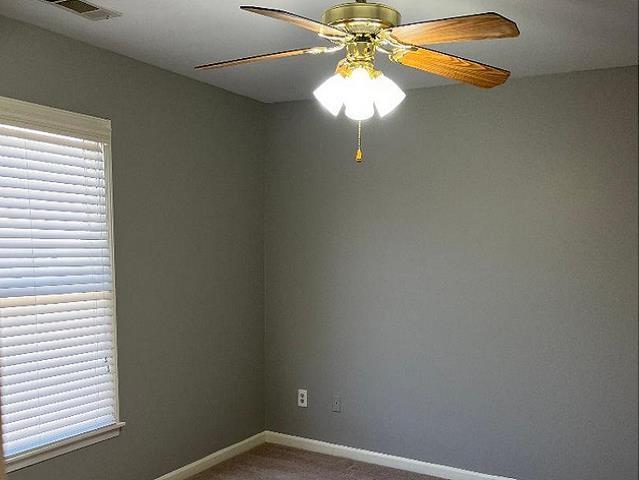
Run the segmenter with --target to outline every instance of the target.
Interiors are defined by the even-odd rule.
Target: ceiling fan
[[[390,60],[399,64],[483,88],[492,88],[505,82],[511,73],[505,70],[427,48],[421,46],[464,41],[517,37],[519,33],[516,23],[494,12],[405,24],[401,25],[401,14],[387,5],[359,0],[332,7],[325,11],[321,22],[281,10],[252,6],[241,6],[243,10],[277,19],[311,31],[331,42],[333,46],[323,46],[290,50],[206,64],[197,66],[196,70],[214,69],[308,54],[315,55],[335,52],[345,49],[347,55],[338,63],[335,75],[324,82],[314,93],[319,102],[336,117],[344,105],[346,116],[359,122],[361,144],[361,121],[371,118],[376,110],[382,118],[393,110],[406,98],[404,92],[391,80],[374,67],[376,52],[386,53]],[[360,147],[355,158],[361,162],[362,156]]]

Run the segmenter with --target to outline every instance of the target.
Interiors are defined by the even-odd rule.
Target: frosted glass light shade
[[[374,103],[370,98],[348,98],[346,104],[345,115],[349,118],[356,121],[363,121],[371,118],[375,114]]]
[[[399,88],[395,82],[381,74],[374,80],[375,86],[374,102],[380,117],[383,117],[394,110],[405,99],[406,94]]]
[[[337,116],[342,108],[344,96],[346,79],[341,74],[335,74],[323,83],[314,91],[314,95],[316,98],[332,115]]]
[[[340,74],[336,74],[327,80],[313,92],[317,99],[332,115],[337,116],[341,110],[342,106],[345,105],[345,115],[351,119],[357,121],[367,120],[373,116],[376,108],[381,118],[395,109],[406,97],[405,93],[390,79],[381,74],[373,78],[366,68],[355,68],[348,77],[344,77]]]

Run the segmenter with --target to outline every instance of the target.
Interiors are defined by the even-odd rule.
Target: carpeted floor
[[[318,454],[276,445],[266,444],[197,475],[189,480],[439,480],[434,477],[412,473],[371,465],[340,458]]]

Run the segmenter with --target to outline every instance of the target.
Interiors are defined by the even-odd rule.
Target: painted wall
[[[10,480],[149,480],[263,430],[263,184],[262,153],[264,108],[260,104],[111,53],[0,16],[0,95],[111,119],[113,130],[113,166],[121,415],[127,425],[119,437],[9,475]]]
[[[637,472],[637,67],[517,80],[491,91],[455,86],[410,92],[407,102],[387,120],[364,127],[367,164],[358,167],[352,160],[355,147],[355,125],[326,115],[313,101],[269,107],[270,154],[266,171],[266,292],[267,426],[273,430],[524,480],[635,480]],[[295,407],[297,387],[308,387],[310,407],[306,410]],[[331,414],[332,394],[342,395],[343,413]]]

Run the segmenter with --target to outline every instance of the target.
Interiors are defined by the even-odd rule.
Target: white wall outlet
[[[305,389],[298,389],[298,399],[297,403],[298,407],[305,408],[309,407],[308,406],[308,391]]]
[[[333,396],[332,405],[332,412],[339,413],[341,413],[342,407],[341,397],[339,395],[335,395]]]

